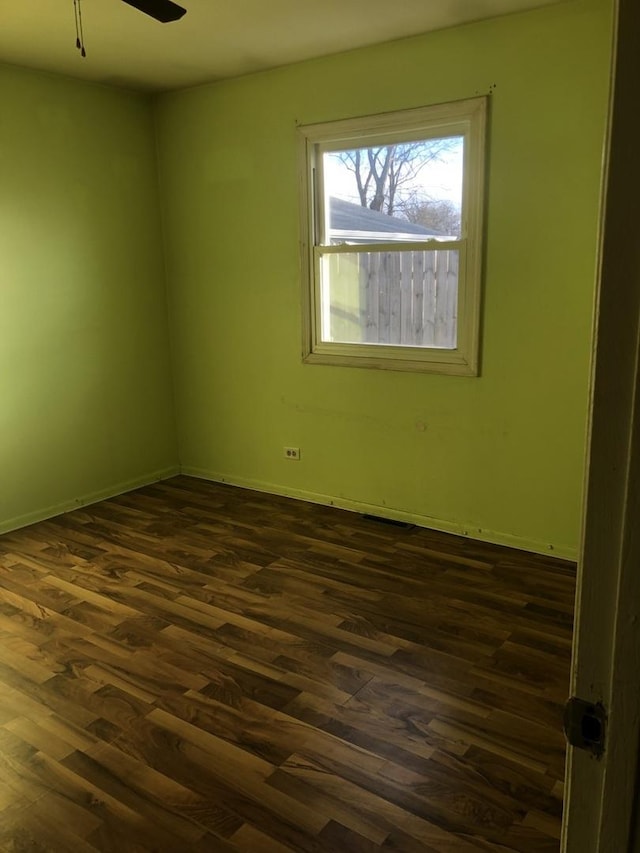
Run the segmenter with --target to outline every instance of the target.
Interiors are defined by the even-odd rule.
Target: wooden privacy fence
[[[454,250],[437,251],[377,252],[360,254],[360,305],[363,342],[396,345],[451,348],[456,347],[456,325],[459,252]]]
[[[456,348],[456,329],[459,253],[456,249],[428,251],[395,251],[355,253],[349,255],[350,265],[357,264],[357,297],[353,290],[348,308],[341,299],[332,300],[331,321],[334,340],[358,340],[363,343],[446,348]],[[352,322],[345,325],[347,312]]]

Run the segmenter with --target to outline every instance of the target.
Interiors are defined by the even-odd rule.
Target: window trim
[[[299,149],[302,293],[302,358],[305,363],[427,372],[455,375],[478,376],[479,357],[484,197],[485,148],[487,96],[375,115],[298,126]],[[461,238],[451,241],[398,242],[333,246],[320,244],[324,219],[324,195],[319,189],[322,185],[322,156],[325,152],[404,141],[420,140],[464,135]],[[411,250],[415,247],[422,251],[454,249],[459,252],[457,343],[456,349],[400,346],[370,343],[344,343],[321,341],[321,311],[319,263],[321,257],[333,253]]]

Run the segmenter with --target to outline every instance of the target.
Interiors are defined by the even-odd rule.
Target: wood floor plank
[[[568,688],[575,576],[573,564],[428,530],[392,527],[343,511],[181,476],[0,536],[0,850],[126,853],[201,851],[263,853],[478,853],[559,853],[565,754],[560,717]]]

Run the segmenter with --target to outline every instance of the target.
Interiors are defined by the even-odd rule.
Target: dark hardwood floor
[[[480,851],[558,852],[564,754],[560,709],[567,695],[575,573],[573,564],[420,529],[399,529],[343,511],[180,477],[0,537],[0,851],[197,851],[267,853],[283,851],[469,853]]]

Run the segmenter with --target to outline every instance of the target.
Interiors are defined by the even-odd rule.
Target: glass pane
[[[321,259],[321,335],[323,341],[332,342],[455,349],[457,340],[457,308],[459,250],[438,251],[352,252],[324,254]]]
[[[461,234],[461,219],[464,137],[455,136],[420,141],[402,142],[377,147],[328,152],[323,155],[325,222],[325,245],[459,238]]]

